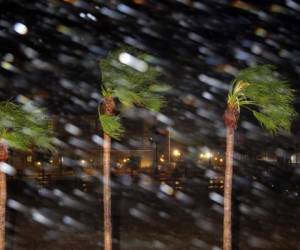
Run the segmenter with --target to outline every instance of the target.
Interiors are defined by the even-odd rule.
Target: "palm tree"
[[[102,75],[102,92],[103,102],[99,110],[99,116],[103,131],[103,195],[104,217],[104,250],[112,250],[112,232],[111,209],[110,166],[111,142],[111,138],[119,140],[124,132],[124,128],[121,123],[119,116],[115,115],[116,109],[116,101],[122,105],[121,110],[135,106],[139,106],[155,112],[159,111],[163,104],[163,99],[159,93],[166,90],[166,85],[158,84],[160,73],[156,68],[149,65],[143,60],[147,58],[147,55],[137,53],[131,49],[127,48],[123,48],[115,51],[107,56],[100,64]]]
[[[293,106],[294,94],[288,83],[276,72],[274,66],[270,65],[262,65],[245,69],[239,72],[233,82],[232,88],[229,92],[227,102],[227,108],[224,115],[224,119],[226,127],[226,163],[225,174],[224,197],[224,213],[223,250],[232,250],[231,220],[232,218],[231,211],[232,187],[233,165],[234,137],[234,132],[236,128],[241,108],[247,108],[265,129],[272,134],[276,134],[281,131],[290,131],[292,121],[296,114]]]
[[[0,163],[1,167],[0,174],[0,250],[5,250],[5,223],[6,201],[7,194],[6,189],[6,178],[5,169],[8,166],[4,163],[8,158],[8,147],[19,150],[26,151],[30,145],[34,145],[42,149],[53,149],[52,144],[52,133],[50,129],[48,120],[43,111],[34,107],[29,101],[24,105],[18,105],[7,101],[0,102]]]

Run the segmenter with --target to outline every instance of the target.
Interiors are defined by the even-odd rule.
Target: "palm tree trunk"
[[[5,219],[6,201],[6,175],[1,170],[0,172],[0,250],[4,250],[5,248]]]
[[[224,195],[224,208],[223,241],[223,250],[231,250],[232,248],[232,189],[233,167],[233,160],[234,138],[234,129],[231,127],[227,127],[226,136],[226,165],[225,172]]]
[[[4,250],[5,248],[5,228],[6,216],[5,218],[6,212],[6,201],[7,197],[6,178],[6,174],[0,170],[0,250]],[[8,159],[8,144],[2,139],[0,139],[0,164]]]
[[[108,135],[104,133],[103,155],[103,195],[104,217],[104,250],[112,250],[112,227],[111,206],[111,190],[110,181],[111,183],[110,176],[110,163],[111,143],[111,139]]]
[[[5,248],[5,224],[6,202],[6,195],[7,197],[6,188],[6,176],[4,172],[0,171],[0,250],[4,250]]]
[[[111,137],[104,132],[103,140],[104,138],[103,145],[103,196],[104,218],[104,250],[112,250],[112,226],[111,203],[111,189],[110,166],[111,143]],[[104,99],[103,107],[104,113],[108,115],[112,115],[114,111],[115,105],[113,97],[107,95]]]

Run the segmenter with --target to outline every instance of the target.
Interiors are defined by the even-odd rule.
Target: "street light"
[[[178,156],[178,159],[181,155],[181,153],[178,149],[174,149],[173,152],[173,156],[177,158]]]
[[[205,157],[208,159],[212,158],[213,156],[211,152],[206,152]]]

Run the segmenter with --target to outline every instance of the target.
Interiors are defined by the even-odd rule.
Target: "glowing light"
[[[223,159],[221,157],[219,161],[222,162],[223,162]]]
[[[207,158],[209,158],[213,157],[212,153],[208,152],[205,154],[206,159]]]
[[[122,160],[124,163],[129,162],[130,159],[129,158],[125,158]]]
[[[260,27],[257,27],[255,31],[255,34],[258,36],[262,37],[266,37],[267,35],[268,34],[266,30]]]
[[[41,162],[39,161],[37,161],[36,164],[37,166],[41,166]]]
[[[21,35],[23,35],[27,34],[28,30],[28,29],[24,24],[20,23],[16,23],[13,28],[15,32]]]
[[[176,157],[180,157],[181,156],[181,152],[177,149],[174,149],[173,151],[173,155]]]
[[[30,155],[28,156],[27,157],[27,162],[32,162],[32,156]]]

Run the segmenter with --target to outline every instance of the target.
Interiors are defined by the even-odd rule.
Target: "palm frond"
[[[143,104],[142,106],[149,110],[156,112],[157,112],[165,105],[165,101],[163,97],[150,93],[145,92],[145,93],[142,94],[143,98]]]
[[[122,104],[127,107],[131,107],[134,105],[142,105],[143,101],[141,96],[140,96],[138,92],[135,92],[125,87],[117,87],[113,92],[113,96],[117,97]]]
[[[255,117],[261,124],[265,128],[270,132],[274,134],[279,132],[281,130],[290,131],[292,121],[297,114],[293,106],[294,98],[294,93],[287,81],[283,79],[275,70],[274,65],[262,65],[249,68],[243,70],[236,76],[233,87],[228,97],[228,105],[235,105],[238,109],[244,106],[250,107]]]
[[[120,121],[120,117],[111,115],[107,115],[103,114],[105,115],[100,115],[99,118],[103,131],[108,135],[113,138],[119,140],[123,134],[125,130]]]
[[[102,83],[104,86],[105,91],[111,90],[112,96],[118,98],[121,103],[127,107],[135,105],[146,108],[150,107],[151,110],[157,110],[162,107],[162,99],[159,95],[170,89],[166,84],[160,84],[160,79],[161,72],[156,68],[148,64],[147,71],[145,72],[141,72],[119,61],[119,56],[121,52],[126,52],[141,60],[145,60],[149,56],[143,53],[139,53],[135,50],[129,47],[124,47],[110,53],[105,59],[101,60],[100,64],[102,75]],[[145,93],[152,98],[145,98]]]
[[[49,125],[50,125],[50,120],[45,114],[47,113],[42,109],[38,108],[29,102],[24,105],[18,105],[14,103],[10,102],[0,102],[0,129],[1,133],[0,136],[8,141],[10,147],[22,150],[25,150],[28,146],[32,144],[42,149],[53,150],[53,132]]]

